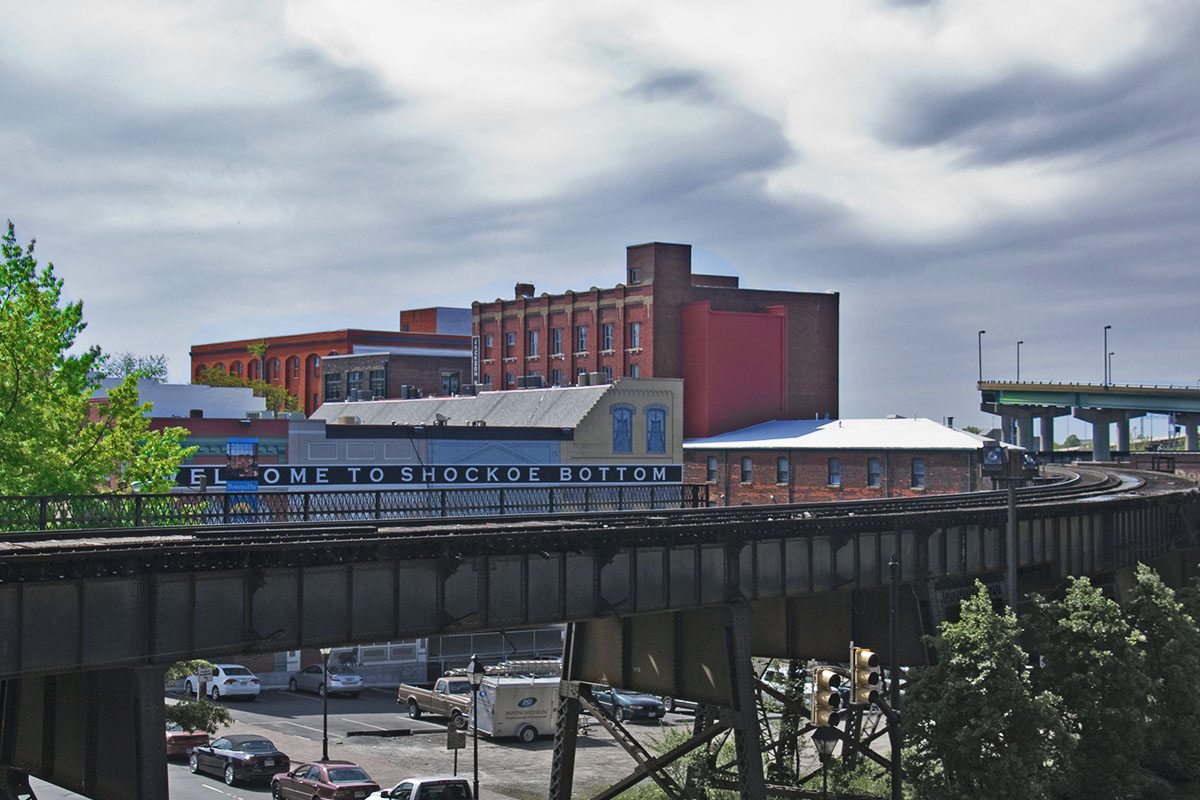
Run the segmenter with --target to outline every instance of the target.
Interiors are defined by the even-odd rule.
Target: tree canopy
[[[166,383],[168,376],[168,367],[166,354],[157,354],[141,355],[130,352],[122,352],[114,354],[102,354],[97,360],[94,368],[106,378],[123,380],[131,375],[157,383]]]
[[[253,389],[255,395],[264,397],[268,409],[275,411],[299,411],[299,399],[281,386],[270,384],[262,380],[249,380],[239,376],[229,375],[222,367],[203,367],[194,383],[214,386],[223,386],[246,387]]]
[[[104,489],[162,491],[170,487],[179,464],[189,453],[180,444],[187,430],[174,427],[151,432],[149,419],[143,416],[150,404],[139,404],[134,375],[109,392],[107,402],[94,402],[91,397],[98,384],[91,374],[101,354],[95,349],[76,355],[69,352],[84,327],[82,301],[63,303],[63,281],[55,276],[52,263],[40,269],[34,256],[34,243],[20,247],[11,221],[1,241],[3,261],[0,265],[0,495],[56,495],[93,493]]]

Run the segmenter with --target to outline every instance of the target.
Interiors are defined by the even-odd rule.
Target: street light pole
[[[979,382],[982,382],[982,336],[987,332],[984,330],[979,330],[977,336],[979,356]]]
[[[822,797],[827,799],[827,765],[840,738],[839,733],[831,726],[825,725],[816,727],[812,734],[812,739],[822,766]]]
[[[1111,383],[1112,379],[1112,358],[1115,353],[1110,351],[1107,355],[1107,368],[1109,380]]]
[[[1105,325],[1103,330],[1104,336],[1104,385],[1107,386],[1109,381],[1108,358],[1108,349],[1107,344],[1108,332],[1112,326],[1110,325]]]
[[[327,685],[328,677],[328,669],[329,657],[333,648],[327,647],[321,647],[320,651],[323,657],[322,690],[323,731],[322,754],[321,762],[325,762],[329,760],[328,746],[328,689]]]
[[[1024,341],[1018,341],[1016,344],[1016,380],[1019,384],[1020,380],[1020,348]]]
[[[478,704],[479,692],[485,670],[477,656],[473,655],[467,667],[467,671],[472,693],[473,727],[473,747],[474,751],[473,764],[473,798],[478,800],[479,794],[478,759]]]

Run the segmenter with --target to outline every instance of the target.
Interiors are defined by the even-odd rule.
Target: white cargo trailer
[[[560,679],[556,677],[508,676],[486,675],[479,689],[478,730],[492,737],[516,737],[527,744],[540,735],[553,735]],[[474,708],[468,713],[468,723],[475,724]]]

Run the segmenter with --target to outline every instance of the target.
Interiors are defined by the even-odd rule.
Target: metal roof
[[[613,384],[599,386],[567,387],[482,392],[475,396],[464,396],[364,401],[330,402],[322,405],[309,417],[337,424],[338,417],[353,416],[364,425],[435,425],[440,414],[449,426],[469,426],[473,421],[483,420],[488,427],[534,427],[575,429]]]
[[[684,440],[684,450],[740,449],[903,450],[977,450],[987,441],[984,437],[951,428],[925,418],[873,418],[869,419],[801,420],[775,420],[710,437]]]

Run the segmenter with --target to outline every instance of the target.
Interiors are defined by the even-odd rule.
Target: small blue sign
[[[527,708],[534,705],[538,702],[536,697],[528,697],[523,699],[518,702],[518,706],[522,708]]]

